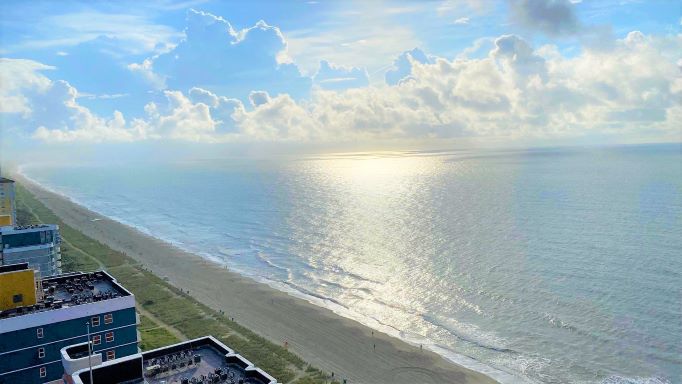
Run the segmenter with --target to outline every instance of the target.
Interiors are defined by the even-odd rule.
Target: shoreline
[[[275,343],[280,345],[286,341],[291,351],[317,367],[349,379],[349,383],[496,383],[488,374],[519,380],[508,373],[498,371],[472,359],[470,363],[483,372],[465,367],[461,363],[414,344],[388,326],[382,326],[380,331],[363,324],[348,313],[341,315],[322,298],[310,297],[280,283],[239,273],[209,259],[183,249],[176,245],[150,235],[139,229],[90,210],[64,195],[36,182],[19,171],[18,180],[39,200],[49,208],[66,223],[84,234],[128,255],[171,284],[187,292],[197,300],[217,310],[222,310],[249,328]],[[216,295],[217,291],[239,293]]]

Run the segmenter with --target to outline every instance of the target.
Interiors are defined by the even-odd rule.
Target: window
[[[46,367],[40,367],[39,374],[40,372],[40,377],[42,378],[46,377]]]
[[[41,339],[41,337],[42,339],[44,335],[43,331],[43,328],[37,328],[36,333],[37,331],[37,338]]]
[[[111,324],[113,321],[113,315],[110,313],[104,315],[104,323],[107,324]]]
[[[41,347],[41,348],[38,349],[38,358],[44,358],[45,356],[45,349]]]
[[[96,316],[91,318],[91,325],[94,327],[98,327],[100,324],[100,320],[99,316]]]
[[[101,344],[101,335],[94,335],[92,338],[93,345],[97,345]]]
[[[115,359],[115,351],[113,350],[109,350],[108,352],[107,350],[106,356],[107,360],[111,360]]]
[[[23,294],[17,294],[13,296],[13,303],[19,303],[23,302]]]
[[[114,340],[114,333],[113,331],[111,332],[107,332],[105,335],[105,339],[107,343],[113,342]]]

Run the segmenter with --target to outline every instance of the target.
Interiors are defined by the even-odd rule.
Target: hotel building
[[[135,310],[135,297],[106,272],[74,273],[41,279],[37,278],[37,273],[25,263],[20,264],[0,266],[0,384],[60,383],[64,373],[60,351],[65,347],[86,342],[90,331],[94,352],[100,354],[103,362],[138,353],[139,336],[137,330],[138,319]]]
[[[59,233],[59,226],[52,224],[40,224],[42,225],[22,226],[6,226],[0,227],[0,266],[21,263],[28,263],[30,268],[39,270],[43,277],[61,274],[61,239]]]
[[[102,362],[104,357],[100,354],[91,356],[92,372],[89,368],[87,342],[63,348],[61,352],[65,373],[66,384],[91,384],[90,374],[95,384],[163,384],[167,383],[190,384],[226,383],[235,384],[278,384],[274,378],[213,337],[207,336],[145,352]]]
[[[0,226],[11,226],[16,225],[15,189],[14,181],[0,176]]]

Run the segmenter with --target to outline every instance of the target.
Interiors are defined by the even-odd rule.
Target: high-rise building
[[[0,176],[0,226],[11,226],[16,225],[15,189],[14,181]]]
[[[277,384],[277,380],[261,369],[255,366],[251,362],[210,335],[199,338],[113,360],[102,363],[104,357],[100,354],[89,355],[87,342],[63,348],[61,353],[66,375],[65,380],[67,384],[91,384],[90,376],[95,384],[117,384],[128,383],[153,384],[176,383],[182,384],[199,383],[210,383],[225,384],[229,383],[258,384]]]
[[[0,227],[0,266],[21,263],[28,263],[30,268],[39,270],[43,277],[61,274],[61,248],[60,250],[61,239],[59,233],[59,226],[52,224],[44,224],[20,227],[18,226],[8,226]]]
[[[61,355],[61,348],[88,341],[88,333],[95,353],[101,354],[103,361],[139,353],[137,326],[139,322],[135,309],[135,297],[106,272],[74,273],[41,279],[36,278],[36,272],[24,264],[0,266],[0,384],[40,384],[61,381],[64,371]]]

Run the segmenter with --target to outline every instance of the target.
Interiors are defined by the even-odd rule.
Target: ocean
[[[433,350],[454,361],[487,373],[503,382],[582,383],[682,383],[682,146],[674,144],[568,149],[385,152],[338,154],[267,160],[221,159],[107,165],[25,164],[21,171],[28,177],[86,207],[253,277],[301,296],[375,328]]]

